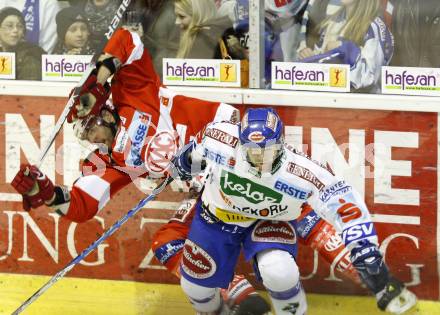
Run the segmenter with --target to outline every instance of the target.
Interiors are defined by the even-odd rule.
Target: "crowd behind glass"
[[[270,61],[343,63],[350,65],[352,91],[380,93],[380,74],[382,66],[427,67],[440,68],[440,1],[436,0],[265,0],[265,19],[264,38],[266,65],[266,82],[270,81]],[[137,26],[145,46],[149,49],[157,72],[162,76],[162,58],[177,58],[218,59],[227,58],[248,60],[248,0],[142,0],[134,2],[123,23]],[[120,2],[116,0],[76,0],[68,1],[46,0],[0,0],[0,51],[16,53],[16,80],[41,80],[41,54],[66,54],[91,55],[99,48],[102,35],[107,28]]]

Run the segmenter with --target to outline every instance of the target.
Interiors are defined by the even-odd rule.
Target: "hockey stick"
[[[338,51],[332,52],[333,51],[329,51],[329,52],[312,56],[310,57],[299,60],[299,62],[306,63],[329,63],[332,61],[333,61],[342,56],[342,53]]]
[[[61,270],[56,274],[37,291],[16,309],[11,315],[18,315],[39,297],[74,267],[78,263],[86,257],[100,244],[110,236],[124,224],[127,220],[133,216],[140,210],[150,201],[154,199],[167,185],[173,181],[173,176],[168,176],[155,188],[149,196],[141,200],[137,205],[127,212],[128,213],[115,223],[106,231],[94,242],[69,263]]]
[[[106,33],[105,32],[103,40],[93,56],[87,69],[82,76],[80,80],[76,86],[75,85],[74,91],[70,97],[53,130],[48,141],[41,152],[37,162],[37,166],[39,169],[50,148],[54,142],[57,135],[61,129],[80,92],[83,85],[94,69],[94,64],[97,60],[101,54],[103,49],[111,37],[118,27],[122,19],[124,14],[131,2],[131,0],[123,0],[117,9],[114,15]]]

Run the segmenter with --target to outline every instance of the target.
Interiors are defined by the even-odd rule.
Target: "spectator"
[[[37,44],[50,54],[52,52],[57,40],[56,31],[55,17],[60,9],[60,5],[57,0],[0,0],[0,8],[9,7],[13,7],[19,10],[23,15],[26,27],[26,38],[30,43]]]
[[[12,7],[6,7],[0,10],[0,51],[7,52],[11,52],[15,53],[16,71],[16,79],[21,80],[41,80],[41,55],[45,53],[41,47],[30,43],[25,40],[25,32],[26,34],[25,22],[22,13],[18,10]]]
[[[381,17],[381,8],[379,0],[340,0],[341,8],[334,14],[325,19],[322,23],[318,25],[320,38],[315,47],[307,47],[301,50],[300,55],[300,61],[309,62],[313,62],[326,60],[330,63],[338,63],[349,64],[351,69],[351,86],[358,92],[379,92],[380,88],[381,66],[388,65],[392,57],[394,46],[394,41],[392,35]]]
[[[58,41],[54,51],[55,54],[82,55],[89,55],[94,53],[89,44],[90,31],[88,22],[85,16],[85,14],[76,7],[71,8],[66,8],[62,10],[57,14],[56,18]]]
[[[300,58],[303,56],[300,56],[302,50],[308,47],[314,47],[318,42],[320,38],[320,33],[319,26],[325,19],[334,14],[341,8],[341,0],[310,0],[307,7],[303,17],[300,35],[300,43],[298,49],[298,57]]]
[[[181,29],[179,48],[177,52],[177,58],[198,58],[202,59],[207,58],[213,58],[218,51],[219,47],[218,42],[225,30],[232,27],[232,21],[226,16],[218,17],[217,10],[214,1],[200,0],[176,0],[175,5],[176,23]]]
[[[392,2],[394,6],[393,15],[393,30],[396,40],[396,50],[391,65],[400,66],[427,67],[440,67],[440,8],[438,0],[401,0]]]
[[[87,0],[79,2],[77,6],[83,11],[86,17],[89,22],[91,32],[90,39],[90,44],[91,48],[95,51],[101,48],[100,46],[102,41],[103,36],[111,22],[120,3],[120,0]]]
[[[176,56],[179,45],[179,36],[180,34],[179,27],[175,24],[176,18],[174,11],[174,0],[160,0],[156,1],[152,1],[147,3],[146,13],[145,18],[143,23],[145,31],[144,38],[144,43],[152,57],[154,66],[157,73],[162,80],[162,62],[163,58],[172,57]]]

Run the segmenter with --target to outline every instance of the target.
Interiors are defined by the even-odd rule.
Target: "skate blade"
[[[416,305],[417,301],[415,294],[405,288],[404,288],[399,296],[398,296],[392,300],[389,304],[386,309],[387,312],[394,314],[399,315],[404,313]]]

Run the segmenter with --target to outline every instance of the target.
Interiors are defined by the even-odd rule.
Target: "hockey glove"
[[[195,147],[195,142],[190,142],[181,149],[171,161],[169,172],[170,176],[185,181],[192,180],[193,176],[197,174],[204,169],[203,162],[201,167],[198,167],[199,171],[197,171],[197,166],[192,164],[191,153]]]
[[[96,72],[93,72],[87,79],[82,88],[77,99],[76,99],[73,107],[67,118],[67,122],[71,123],[79,118],[84,118],[90,115],[98,115],[105,104],[111,93],[110,86],[107,82],[103,85],[97,82]],[[74,92],[74,88],[70,93],[69,98]]]
[[[23,209],[29,212],[31,208],[36,208],[53,199],[54,195],[54,186],[51,180],[34,165],[26,164],[20,167],[20,169],[14,178],[11,184],[23,197]]]

